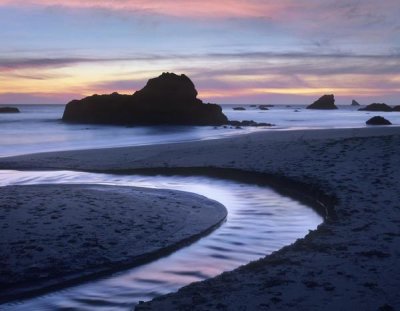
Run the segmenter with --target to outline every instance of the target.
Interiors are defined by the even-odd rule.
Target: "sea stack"
[[[80,100],[73,100],[66,105],[62,120],[68,122],[125,125],[219,125],[227,124],[228,120],[226,116],[222,113],[222,109],[219,105],[213,104],[204,104],[201,100],[197,98],[197,92],[193,83],[186,75],[177,75],[173,73],[164,73],[158,77],[149,80],[145,87],[131,95],[121,95],[117,93],[113,93],[108,95],[95,95],[84,98]]]
[[[373,111],[390,112],[394,110],[391,107],[384,103],[372,103],[372,104],[365,106],[367,107],[361,108],[360,107],[359,111]]]
[[[14,107],[0,107],[0,113],[18,113],[20,112],[18,108]]]
[[[338,109],[335,103],[334,95],[332,94],[328,95],[324,95],[321,97],[316,101],[310,105],[305,108],[309,109],[318,109],[325,110]]]
[[[352,106],[360,106],[360,105],[357,101],[353,99],[351,105]]]

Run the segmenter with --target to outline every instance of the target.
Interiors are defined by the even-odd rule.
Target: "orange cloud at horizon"
[[[198,88],[199,98],[215,99],[219,98],[251,96],[273,94],[292,95],[303,96],[328,94],[332,93],[343,96],[376,96],[400,92],[400,88],[395,88],[387,89],[363,87],[362,85],[345,87],[341,86],[323,87],[294,87],[296,86],[269,87],[267,83],[264,87],[254,87],[242,85],[226,88]],[[77,79],[73,77],[63,79],[45,80],[10,80],[7,82],[1,80],[0,94],[11,93],[16,93],[25,94],[36,93],[47,94],[48,96],[66,93],[86,96],[94,94],[106,94],[116,91],[123,94],[131,94],[142,87],[135,88],[129,88],[123,87],[119,88],[103,87],[97,85],[111,81],[92,80],[85,78]]]
[[[359,96],[361,97],[386,95],[387,90],[359,88],[271,88],[265,87],[267,88],[244,88],[233,90],[218,90],[208,89],[199,91],[199,97],[208,99],[221,98],[242,97],[247,96],[266,95],[271,94],[305,96],[314,96],[318,97],[327,94],[334,94],[338,96]],[[400,93],[400,89],[393,89],[392,91]]]
[[[73,0],[66,1],[64,0],[0,0],[0,5],[22,6],[59,6],[73,8],[80,8],[84,9],[97,8],[113,10],[132,11],[137,11],[161,14],[166,15],[184,17],[211,17],[215,18],[228,17],[255,17],[259,16],[272,15],[284,10],[287,6],[279,3],[267,3],[255,0],[222,0],[218,1],[196,0],[156,0],[152,1],[142,0],[121,0],[117,1],[107,0],[93,0],[89,1]]]
[[[258,66],[258,60],[251,67],[247,60],[230,62],[229,57],[223,62],[219,59],[191,58],[189,67],[184,66],[187,60],[181,61],[166,59],[155,62],[118,60],[102,62],[75,62],[64,64],[60,66],[17,66],[0,68],[0,94],[30,94],[50,97],[60,98],[60,94],[71,94],[69,100],[95,94],[107,94],[115,91],[126,94],[131,94],[145,85],[147,80],[157,76],[164,71],[172,71],[178,73],[184,73],[192,79],[199,93],[199,98],[205,101],[216,102],[223,101],[227,102],[234,98],[269,97],[269,95],[284,95],[304,97],[309,96],[318,97],[324,94],[334,94],[340,96],[369,97],[396,96],[400,93],[400,84],[399,75],[395,72],[387,71],[383,69],[380,73],[374,72],[358,72],[330,73],[330,68],[318,60],[310,61],[306,59],[299,62],[302,66],[294,71],[286,59],[277,59],[272,66],[267,65],[263,68]],[[319,70],[313,71],[308,68],[325,68],[322,75]],[[344,67],[348,63],[341,60]],[[203,69],[210,67],[215,70],[209,70]],[[386,66],[391,67],[391,61]]]
[[[285,74],[281,75],[261,75],[257,74],[243,79],[234,75],[223,78],[217,76],[205,81],[199,81],[201,86],[196,86],[200,98],[209,101],[215,101],[219,99],[237,97],[248,97],[262,95],[274,94],[304,96],[318,96],[333,93],[339,96],[379,96],[400,93],[398,82],[386,87],[370,86],[375,83],[373,78],[368,75],[362,76],[352,75],[321,77],[302,75],[300,79],[306,83],[297,85],[293,82],[284,80]],[[158,75],[153,72],[135,74],[130,72],[122,74],[113,68],[98,67],[98,68],[79,66],[79,74],[72,74],[77,71],[76,67],[44,71],[43,74],[49,74],[50,78],[42,79],[32,79],[23,75],[11,79],[7,76],[0,73],[0,94],[14,93],[23,94],[34,94],[39,93],[45,96],[58,98],[58,94],[77,94],[73,97],[110,93],[115,91],[126,94],[130,94],[143,87],[148,79]],[[397,82],[397,76],[386,75],[386,77],[380,76],[374,79]],[[282,79],[282,85],[271,82]],[[217,86],[217,82],[223,82],[227,84]],[[122,78],[125,83],[117,83]],[[195,85],[199,83],[194,81]]]

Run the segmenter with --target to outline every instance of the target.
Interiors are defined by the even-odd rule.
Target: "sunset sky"
[[[400,0],[368,0],[350,1],[324,0],[286,0],[278,1],[256,0],[193,0],[85,0],[0,0],[0,104],[38,103],[63,103],[87,95],[114,92],[131,93],[144,86],[148,78],[155,77],[165,71],[186,74],[194,81],[202,100],[224,104],[306,104],[326,93],[335,93],[338,104],[348,104],[353,97],[365,105],[374,101],[400,105]]]

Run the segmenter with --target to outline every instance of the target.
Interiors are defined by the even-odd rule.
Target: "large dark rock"
[[[201,100],[197,98],[197,92],[193,83],[186,75],[177,75],[173,73],[164,73],[158,77],[149,80],[144,88],[136,92],[132,95],[122,95],[115,93],[108,95],[95,95],[84,98],[80,100],[73,100],[67,104],[63,116],[62,121],[84,123],[115,124],[126,124],[149,125],[165,124],[178,125],[219,125],[226,124],[228,120],[226,116],[222,113],[221,107],[215,104],[204,104]]]
[[[372,104],[365,106],[367,107],[361,108],[360,107],[359,111],[376,111],[389,112],[394,110],[391,107],[384,103],[372,103]]]
[[[18,113],[20,112],[18,108],[14,107],[0,107],[0,113]]]
[[[353,99],[351,105],[352,106],[360,106],[360,105],[357,101]]]
[[[396,112],[400,112],[400,105],[396,105],[398,106],[394,106],[392,110],[392,111]]]
[[[321,97],[316,101],[310,105],[305,108],[309,109],[318,109],[327,110],[334,109],[338,109],[335,103],[334,95],[332,94],[330,95],[324,95]]]
[[[375,116],[373,117],[367,121],[366,122],[367,125],[391,125],[392,123],[388,120],[380,116]]]

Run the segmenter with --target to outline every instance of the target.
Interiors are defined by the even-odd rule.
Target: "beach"
[[[20,1],[0,0],[1,45],[0,63],[0,311],[54,310],[171,311],[344,310],[389,311],[400,310],[400,40],[400,4],[399,0],[371,1],[265,1],[261,0],[183,1],[97,0],[93,1],[37,0]]]
[[[221,223],[226,217],[226,209],[219,203],[197,195],[178,191],[103,185],[89,185],[85,184],[69,185],[65,184],[57,185],[24,185],[0,187],[1,203],[2,234],[0,241],[1,258],[0,279],[1,288],[0,301],[4,301],[45,292],[49,289],[61,288],[97,276],[142,264],[166,255],[209,232]]]
[[[397,268],[400,262],[400,207],[398,201],[400,131],[398,127],[372,127],[356,129],[312,130],[280,132],[259,132],[225,139],[148,146],[72,151],[36,154],[0,159],[0,169],[37,170],[70,170],[123,173],[168,171],[181,170],[188,174],[193,170],[218,170],[222,172],[248,172],[261,175],[285,193],[313,200],[321,211],[327,211],[325,222],[302,239],[262,259],[211,279],[185,287],[176,293],[160,297],[137,306],[136,310],[207,310],[320,309],[322,305],[328,310],[359,308],[366,310],[392,310],[400,305],[400,300],[397,293],[400,282],[400,274]]]

